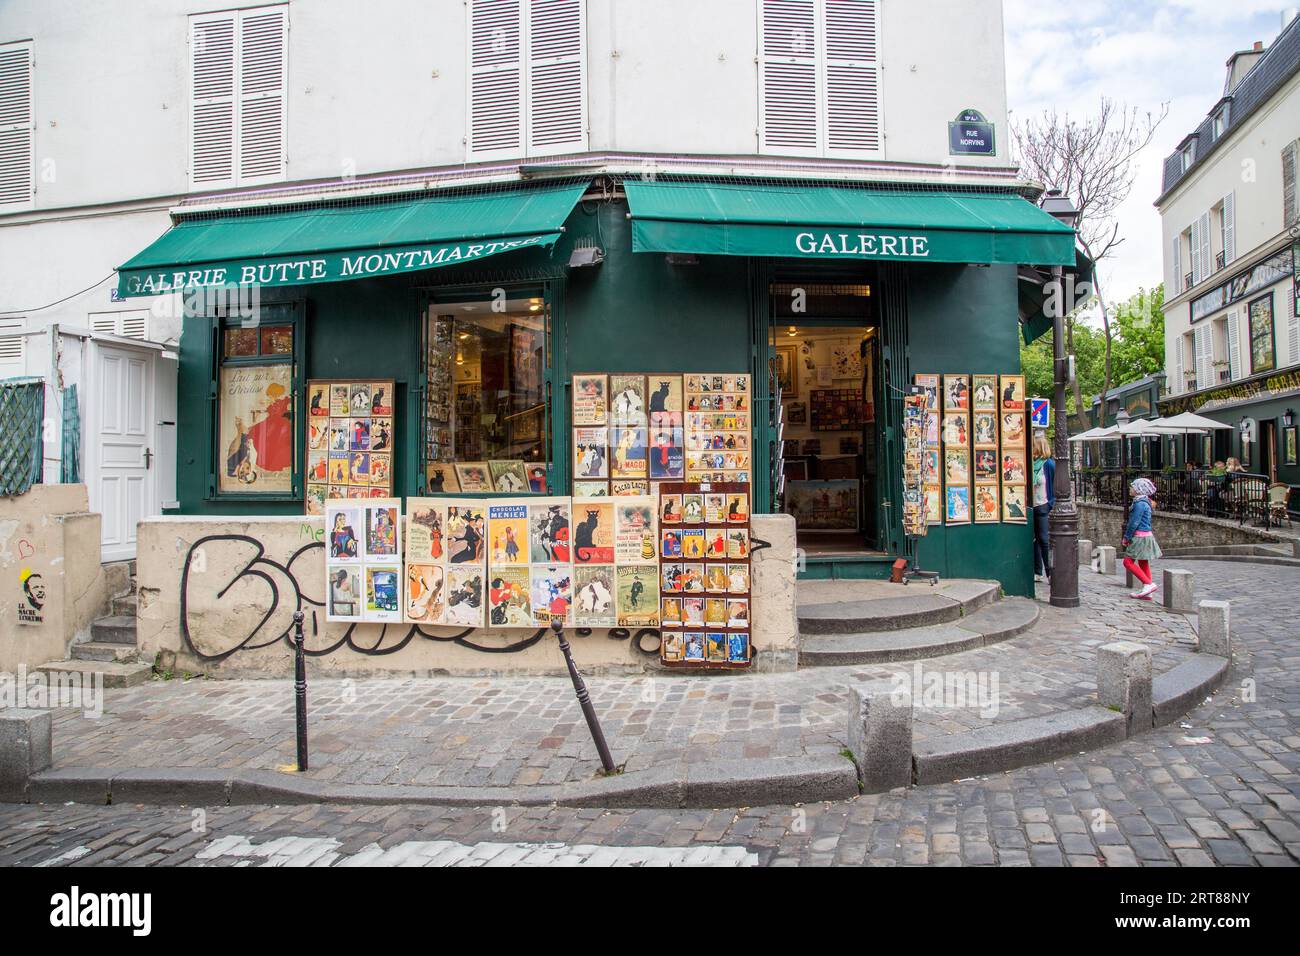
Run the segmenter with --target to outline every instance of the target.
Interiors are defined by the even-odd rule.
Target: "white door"
[[[130,560],[136,556],[136,526],[140,519],[158,512],[154,478],[157,452],[154,447],[155,421],[153,401],[155,352],[149,349],[135,349],[96,342],[93,361],[93,402],[88,410],[87,433],[91,451],[87,476],[91,508],[102,515],[102,561]]]

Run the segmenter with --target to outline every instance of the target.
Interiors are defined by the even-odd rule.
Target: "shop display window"
[[[550,464],[550,422],[547,382],[549,312],[541,296],[431,303],[425,317],[427,384],[424,409],[424,473],[427,493],[490,492],[501,494],[555,493]]]

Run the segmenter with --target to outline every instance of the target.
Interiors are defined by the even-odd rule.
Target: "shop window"
[[[425,402],[424,471],[428,492],[555,493],[550,472],[550,410],[548,380],[548,310],[540,295],[520,298],[431,304],[427,312],[425,329],[427,389]]]
[[[1248,307],[1252,374],[1273,370],[1276,366],[1272,295],[1270,294],[1250,302]]]
[[[215,489],[218,495],[263,495],[284,498],[295,497],[298,483],[297,429],[294,380],[297,339],[296,310],[291,306],[263,306],[261,322],[249,326],[236,319],[217,319],[218,346],[216,404],[216,466]]]

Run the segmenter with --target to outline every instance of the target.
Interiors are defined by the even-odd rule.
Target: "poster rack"
[[[902,573],[902,584],[908,584],[913,578],[929,580],[932,586],[937,584],[940,576],[938,572],[921,570],[919,563],[920,540],[927,535],[929,519],[927,511],[926,477],[924,459],[927,450],[926,435],[930,401],[927,387],[912,384],[904,398],[903,479],[905,554],[908,566]]]

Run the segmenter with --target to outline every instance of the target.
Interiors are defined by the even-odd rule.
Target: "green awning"
[[[847,186],[646,182],[628,180],[624,185],[633,217],[633,251],[828,259],[864,259],[925,262],[1065,265],[1074,263],[1074,232],[1021,197],[1003,193],[852,188]]]
[[[426,196],[394,202],[300,208],[263,213],[226,213],[212,217],[183,220],[118,269],[121,296],[149,295],[180,289],[237,285],[286,286],[375,277],[453,265],[519,249],[551,246],[560,237],[562,226],[589,184],[583,183],[504,189],[467,194]]]

